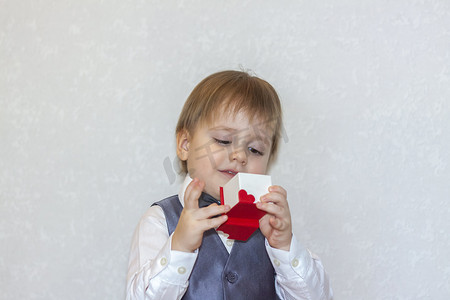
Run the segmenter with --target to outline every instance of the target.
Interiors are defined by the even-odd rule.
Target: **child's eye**
[[[216,139],[218,138],[212,138],[214,139],[216,143],[223,145],[227,145],[231,144],[231,141]]]
[[[262,156],[263,154],[262,152],[252,147],[249,147],[248,149],[251,153],[256,154]]]

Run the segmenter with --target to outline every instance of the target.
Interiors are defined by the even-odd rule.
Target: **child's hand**
[[[215,216],[228,212],[231,208],[227,205],[221,205],[213,204],[207,207],[199,208],[198,203],[199,198],[205,185],[203,182],[196,178],[187,187],[184,198],[184,209],[183,209],[177,226],[173,235],[171,248],[174,250],[186,252],[193,252],[200,247],[204,232],[212,228],[218,227],[227,220],[227,216],[225,215],[213,218]]]
[[[257,208],[268,213],[262,218],[260,220],[259,228],[268,241],[271,247],[289,251],[292,237],[292,226],[290,212],[287,200],[287,193],[281,186],[271,186],[269,189],[269,193],[262,196],[260,200],[262,201],[257,203]]]

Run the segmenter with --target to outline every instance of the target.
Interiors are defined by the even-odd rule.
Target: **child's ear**
[[[177,154],[178,158],[182,161],[186,161],[188,157],[188,154],[190,142],[190,136],[187,130],[185,129],[184,129],[179,132],[178,133],[176,138],[177,140]]]

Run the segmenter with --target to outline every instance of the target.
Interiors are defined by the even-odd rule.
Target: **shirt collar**
[[[190,174],[186,174],[184,181],[181,186],[178,195],[179,199],[183,207],[184,207],[184,195],[187,187],[191,182],[193,179],[188,175]]]

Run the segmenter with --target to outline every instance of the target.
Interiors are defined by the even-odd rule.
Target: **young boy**
[[[281,186],[271,186],[266,195],[262,196],[257,207],[267,213],[260,221],[259,229],[245,242],[227,239],[227,235],[214,229],[227,220],[226,212],[231,208],[226,205],[220,205],[219,188],[227,183],[237,172],[265,174],[277,151],[281,129],[281,106],[276,92],[268,82],[240,71],[224,71],[209,76],[197,85],[187,100],[180,115],[176,130],[177,154],[187,175],[179,194],[157,202],[149,208],[138,225],[133,238],[129,264],[127,288],[127,299],[221,299],[332,299],[332,293],[327,276],[319,259],[298,243],[292,233],[292,226],[286,191]]]

